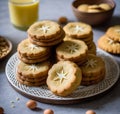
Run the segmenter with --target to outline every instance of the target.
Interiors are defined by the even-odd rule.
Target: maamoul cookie
[[[78,6],[77,9],[82,12],[87,12],[88,10],[88,6],[90,5],[86,4],[82,4]]]
[[[20,61],[17,68],[17,72],[22,76],[29,78],[40,78],[46,76],[47,76],[48,72],[48,70],[49,70],[51,66],[50,62],[46,61],[41,63],[33,64],[27,64],[21,61]]]
[[[22,78],[17,75],[16,78],[18,82],[24,85],[31,86],[41,86],[46,84],[46,80],[43,80],[39,82],[30,82],[26,80],[20,79]]]
[[[107,36],[111,39],[115,41],[120,42],[120,25],[117,25],[113,26],[109,28],[108,29],[106,32]]]
[[[104,35],[99,38],[97,44],[98,42],[98,47],[110,53],[116,54],[120,54],[120,43],[111,39],[111,38],[106,35]],[[113,33],[114,33],[114,32],[113,31]]]
[[[92,54],[88,54],[87,61],[82,65],[80,67],[82,71],[82,84],[85,85],[91,85],[99,82],[104,79],[106,70],[105,65],[105,64],[104,60],[100,57]]]
[[[92,32],[92,27],[90,25],[80,22],[72,22],[68,23],[68,24],[63,27],[65,28],[63,28],[66,34],[71,37],[78,38],[84,38],[89,36]]]
[[[59,45],[56,47],[56,55],[59,61],[60,60],[68,60],[78,63],[76,62],[81,62],[79,61],[84,62],[86,60],[88,48],[87,46],[83,41],[79,40],[68,40],[64,41]]]
[[[18,55],[19,59],[26,63],[30,63],[28,64],[40,62],[47,60],[50,56],[50,48],[38,46],[38,45],[33,44],[28,40],[30,39],[26,39],[22,41],[18,44],[17,52],[18,50]]]
[[[81,69],[74,63],[70,61],[61,61],[53,65],[51,69],[50,69],[48,73],[47,84],[49,89],[55,94],[61,96],[66,96],[70,94],[80,85],[82,77]]]
[[[41,46],[52,46],[57,44],[61,42],[63,39],[65,35],[65,33],[60,25],[55,22],[46,20],[47,21],[41,21],[34,23],[36,24],[31,25],[29,29],[28,30],[28,34],[30,41],[34,44]]]

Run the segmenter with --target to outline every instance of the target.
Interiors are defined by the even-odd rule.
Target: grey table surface
[[[49,108],[53,109],[55,114],[85,114],[86,110],[91,109],[95,110],[97,114],[120,114],[120,82],[119,80],[115,87],[111,89],[108,93],[102,96],[101,97],[86,101],[75,104],[63,105],[55,105],[38,102],[38,106],[39,110],[33,111],[29,110],[25,105],[29,98],[26,97],[20,94],[12,88],[12,86],[8,83],[5,72],[5,67],[8,60],[16,51],[17,44],[22,40],[26,38],[27,38],[27,34],[25,31],[21,31],[14,28],[11,24],[9,18],[8,5],[8,1],[6,0],[0,0],[0,35],[1,35],[7,38],[12,42],[13,46],[12,52],[10,54],[7,58],[2,61],[0,61],[0,106],[4,107],[5,113],[6,114],[18,114],[22,113],[27,114],[42,114],[44,109]],[[73,13],[71,8],[71,4],[73,0],[41,0],[40,4],[39,19],[40,20],[48,19],[57,21],[57,19],[61,16],[65,16],[67,17],[69,21],[77,21]],[[115,0],[116,4],[117,5],[113,16],[109,24],[93,27],[94,39],[94,40],[97,45],[97,41],[100,36],[103,35],[108,27],[113,25],[120,24],[120,2],[119,0]],[[119,56],[113,55],[112,55],[114,58],[118,63],[120,66],[120,60]],[[11,109],[11,101],[15,101],[14,102],[15,107]],[[16,98],[20,98],[20,100],[16,102]]]

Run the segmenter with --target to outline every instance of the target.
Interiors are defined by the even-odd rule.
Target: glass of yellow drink
[[[27,30],[29,26],[38,20],[39,16],[39,0],[9,0],[8,4],[9,8],[10,20],[13,25],[17,28],[23,30]]]

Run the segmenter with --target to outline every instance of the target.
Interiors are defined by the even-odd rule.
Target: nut
[[[29,100],[26,104],[27,107],[33,110],[34,109],[37,107],[37,102],[34,100]]]
[[[50,109],[45,109],[43,114],[54,114],[54,111]]]
[[[96,114],[93,110],[89,110],[85,112],[87,113],[85,114]]]
[[[67,18],[63,16],[64,17],[60,17],[58,20],[59,23],[61,24],[65,24],[69,21],[68,20]]]

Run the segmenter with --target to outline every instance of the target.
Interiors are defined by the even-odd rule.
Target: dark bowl
[[[116,6],[115,2],[113,1],[115,0],[75,0],[74,2],[73,0],[72,7],[74,14],[78,20],[79,21],[84,22],[91,25],[99,25],[106,22],[110,21],[111,18],[113,14],[114,10]],[[109,10],[102,12],[91,13],[89,12],[83,12],[78,10],[77,7],[82,4],[87,4],[91,5],[100,4],[102,3],[106,3],[109,4],[112,8]]]

